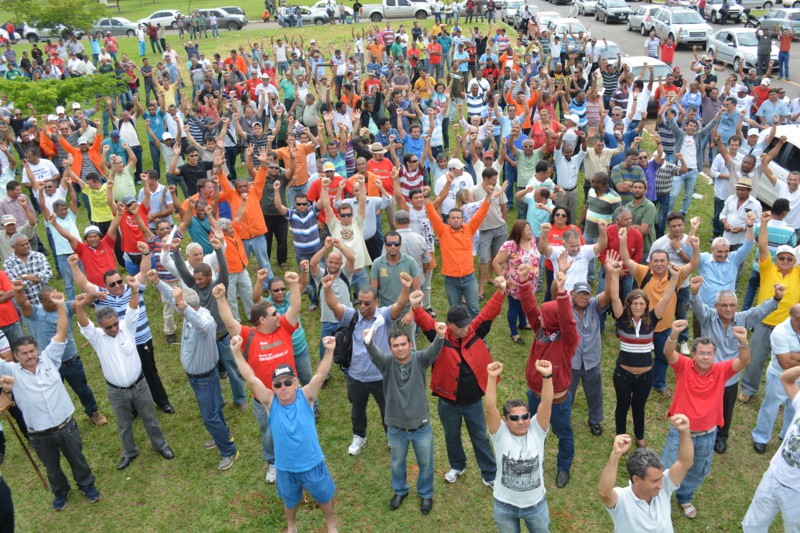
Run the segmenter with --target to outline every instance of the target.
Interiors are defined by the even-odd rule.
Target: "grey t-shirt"
[[[332,290],[338,301],[344,306],[353,309],[351,301],[349,285],[341,279],[341,275],[338,275],[332,285]],[[338,323],[339,321],[327,304],[323,294],[320,294],[321,321],[324,322]],[[326,273],[326,269],[320,268],[318,274],[314,277],[314,281],[321,290],[321,280]],[[352,279],[352,275],[343,264],[340,270],[340,274],[343,274],[350,283]]]

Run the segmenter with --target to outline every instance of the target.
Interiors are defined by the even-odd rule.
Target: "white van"
[[[785,181],[789,172],[796,171],[800,172],[800,125],[783,125],[776,127],[776,137],[765,150],[765,153],[770,151],[782,136],[787,137],[787,141],[778,154],[768,165],[778,180]],[[777,193],[767,178],[760,179],[756,198],[770,206],[777,198]],[[770,132],[768,128],[759,135],[759,140],[766,138]]]

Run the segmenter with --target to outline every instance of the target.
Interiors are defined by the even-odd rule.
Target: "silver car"
[[[515,18],[517,11],[523,8],[525,4],[525,0],[511,0],[505,4],[505,5],[500,11],[500,20],[508,24],[512,24]]]
[[[597,0],[575,0],[575,5],[577,9],[579,15],[585,16],[588,15],[593,15],[595,12]]]
[[[206,17],[207,27],[210,28],[210,24],[209,20],[212,13],[217,19],[218,28],[225,28],[231,31],[241,30],[248,22],[248,18],[243,14],[230,12],[222,8],[214,8],[210,9],[199,9],[195,12]]]
[[[111,17],[102,19],[92,27],[92,33],[99,31],[104,35],[109,32],[114,36],[121,36],[126,35],[131,37],[136,36],[137,24],[123,17]]]
[[[710,22],[717,24],[721,23],[722,17],[721,8],[723,4],[723,0],[706,0],[706,6],[704,12]],[[727,22],[737,23],[741,19],[743,12],[743,7],[737,3],[729,3]]]
[[[651,5],[649,6],[640,6],[634,10],[632,14],[628,17],[627,28],[630,31],[639,31],[643,36],[648,35],[653,26],[653,17],[655,13],[661,6],[655,5]]]
[[[708,53],[712,55],[716,54],[716,60],[728,64],[732,64],[735,72],[739,72],[741,66],[744,65],[745,69],[756,67],[758,42],[755,29],[743,28],[732,28],[721,30],[712,35],[708,43]],[[773,68],[777,68],[778,62],[778,48],[773,40],[771,58],[773,62]]]
[[[323,25],[331,22],[325,8],[320,8],[303,6],[299,6],[303,23],[305,25]]]
[[[661,7],[653,16],[653,28],[658,36],[663,34],[665,39],[671,36],[675,44],[706,43],[713,30],[711,26],[704,21],[696,10],[678,7],[668,8]]]

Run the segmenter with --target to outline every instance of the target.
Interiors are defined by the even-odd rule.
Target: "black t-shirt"
[[[474,37],[476,52],[476,56],[481,57],[486,51],[488,37],[484,36],[479,38],[478,37]]]
[[[153,76],[146,76],[153,71],[153,67],[150,65],[144,65],[139,69],[143,75],[145,86],[153,86],[155,85]]]
[[[204,179],[208,176],[207,172],[213,168],[213,162],[209,161],[199,161],[197,165],[192,166],[187,163],[178,167],[181,176],[183,176],[186,182],[190,195],[198,194],[197,183],[200,179]]]

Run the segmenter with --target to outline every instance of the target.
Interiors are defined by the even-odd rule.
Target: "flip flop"
[[[695,507],[690,503],[686,504],[681,504],[684,514],[688,519],[692,520],[697,517],[697,511]]]

